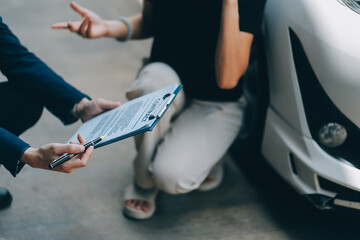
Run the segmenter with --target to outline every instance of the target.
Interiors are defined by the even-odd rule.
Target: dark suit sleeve
[[[26,149],[30,147],[29,144],[28,144],[24,142],[16,136],[4,129],[0,127],[0,164],[3,164],[8,171],[15,177],[20,171],[24,165],[24,163],[20,162],[22,156]]]
[[[20,42],[17,38],[2,21],[0,16],[0,70],[7,78],[10,84],[26,96],[44,105],[49,111],[62,120],[65,125],[73,122],[77,119],[71,114],[72,107],[83,98],[87,96],[79,91],[69,84],[65,82],[62,78],[53,71],[43,62],[32,53],[27,50]],[[63,55],[58,57],[63,57],[66,59]]]
[[[64,124],[69,124],[77,120],[71,113],[72,108],[83,98],[88,97],[67,83],[58,75],[54,72],[44,63],[32,53],[27,50],[3,22],[0,16],[0,71],[7,77],[9,84],[30,99],[40,103],[56,116],[61,119]],[[0,164],[3,164],[8,171],[14,176],[20,171],[24,164],[20,160],[24,152],[30,146],[16,136],[4,129],[0,127]],[[0,116],[7,113],[0,113]]]

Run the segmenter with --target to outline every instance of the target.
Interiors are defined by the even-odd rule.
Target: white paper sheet
[[[98,145],[104,145],[118,140],[125,136],[145,128],[150,128],[156,120],[156,114],[162,114],[161,112],[169,103],[174,91],[176,90],[179,85],[175,83],[165,88],[138,98],[123,104],[116,108],[102,114],[82,124],[78,130],[69,141],[73,141],[77,142],[77,134],[80,133],[85,137],[88,142],[102,136],[107,135],[107,137]],[[150,114],[155,117],[151,119]],[[163,99],[166,94],[167,98]]]

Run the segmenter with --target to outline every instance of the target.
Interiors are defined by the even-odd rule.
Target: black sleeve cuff
[[[25,146],[23,150],[22,150],[19,158],[17,162],[17,164],[15,170],[15,175],[13,174],[14,177],[16,177],[16,175],[20,173],[20,172],[23,168],[25,166],[25,162],[24,164],[21,160],[24,153],[30,146],[28,145],[26,146]]]
[[[263,13],[265,5],[265,0],[242,0],[244,1],[239,0],[239,21],[240,21],[239,25],[240,31],[247,32],[256,35],[260,33],[261,31],[261,27],[263,15]]]

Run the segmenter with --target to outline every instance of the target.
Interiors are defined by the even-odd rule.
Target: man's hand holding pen
[[[85,138],[79,133],[78,138],[79,143],[62,144],[54,143],[47,144],[39,148],[33,148],[31,147],[26,150],[20,160],[34,168],[49,169],[49,166],[54,160],[59,158],[65,154],[75,154],[75,156],[57,167],[52,168],[53,170],[66,173],[70,173],[74,170],[86,166],[92,154],[94,148],[92,145],[86,149],[84,146],[86,142]],[[114,102],[103,99],[90,100],[84,97],[75,107],[75,115],[79,117],[84,122],[106,111],[117,107],[122,104],[118,102]]]
[[[49,165],[49,169],[53,169],[62,164],[70,160],[78,155],[80,153],[67,153],[62,156],[56,159],[52,162]],[[100,142],[105,138],[106,138],[106,135],[99,137],[91,141],[87,142],[84,146],[84,153],[90,147],[95,147],[96,144]],[[71,141],[70,143],[72,143]]]
[[[80,134],[78,136],[79,144],[71,143],[73,144],[62,144],[54,143],[45,145],[39,148],[29,148],[25,151],[21,160],[22,162],[27,164],[34,168],[49,169],[49,165],[53,160],[58,158],[67,153],[78,153],[75,157],[61,165],[53,169],[53,170],[66,173],[70,173],[74,170],[78,168],[85,167],[92,154],[94,148],[95,147],[91,146],[85,150],[85,146],[86,142],[85,138]]]

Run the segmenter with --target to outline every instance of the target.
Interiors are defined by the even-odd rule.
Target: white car
[[[310,200],[320,209],[350,208],[360,210],[360,27],[360,1],[352,0],[267,0],[264,16],[263,39],[267,69],[267,78],[257,90],[257,96],[253,97],[257,106],[262,105],[264,110],[258,110],[257,117],[263,118],[263,127],[257,126],[257,131],[261,130],[261,141],[259,146],[264,157],[270,164],[296,191]],[[267,90],[263,90],[268,88],[268,99],[264,97]],[[259,100],[268,104],[259,104]]]

